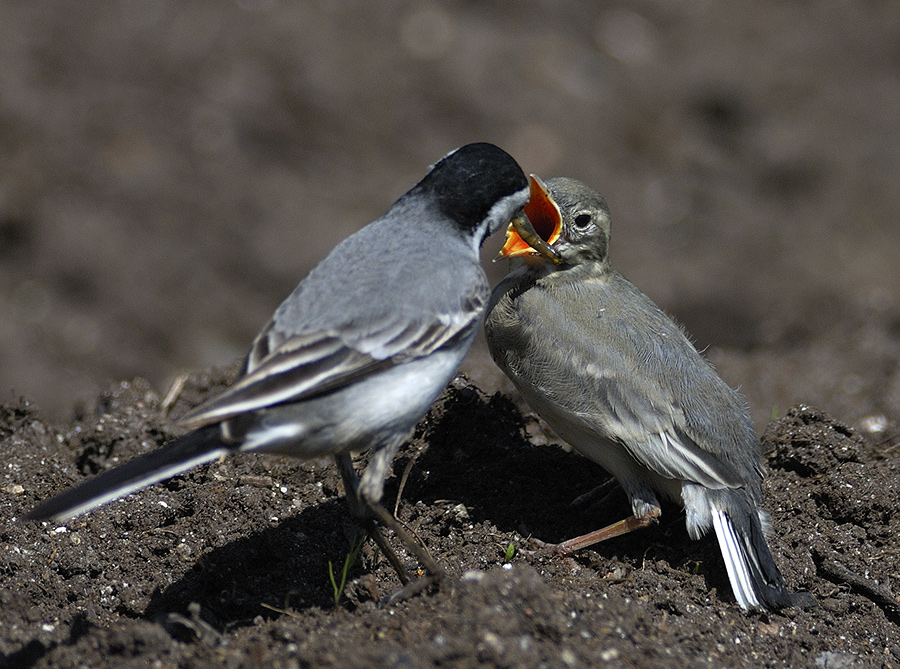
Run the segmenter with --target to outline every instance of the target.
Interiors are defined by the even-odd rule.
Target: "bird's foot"
[[[378,604],[378,608],[385,608],[393,605],[399,602],[416,596],[434,586],[440,588],[445,579],[444,573],[438,574],[425,573],[426,574],[408,582],[402,587],[393,593],[381,599]]]
[[[412,580],[408,571],[399,558],[396,553],[381,533],[376,523],[372,519],[367,523],[365,523],[368,534],[373,540],[395,571],[401,583],[405,586],[409,584]]]
[[[426,573],[425,582],[417,586],[416,584],[424,579],[410,580],[408,573],[403,569],[404,578],[401,574],[402,566],[393,551],[384,550],[387,544],[386,540],[383,546],[379,545],[388,557],[393,556],[397,563],[391,562],[404,584],[404,589],[410,586],[410,591],[407,597],[422,591],[432,584],[439,586],[446,580],[444,570],[430,554],[425,546],[407,530],[408,529],[379,503],[368,503],[368,507],[374,519],[383,526],[389,528],[393,533],[415,557]]]
[[[576,549],[570,549],[564,545],[568,542],[554,543],[545,542],[532,536],[528,541],[531,548],[530,554],[533,556],[540,552],[545,553],[549,552],[555,555],[564,556],[568,556],[574,553]]]
[[[532,538],[531,542],[539,548],[549,550],[558,555],[570,555],[577,551],[608,539],[623,535],[635,530],[645,528],[656,522],[661,512],[658,507],[654,507],[640,517],[633,516],[598,530],[565,541],[558,544],[551,544]]]

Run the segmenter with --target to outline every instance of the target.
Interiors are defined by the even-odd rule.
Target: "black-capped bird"
[[[451,379],[470,346],[483,317],[490,290],[478,257],[482,242],[520,213],[529,196],[528,180],[515,160],[500,148],[483,142],[463,146],[436,163],[422,180],[396,202],[386,214],[341,242],[317,265],[282,304],[252,344],[241,373],[232,386],[185,416],[181,422],[193,432],[95,477],[39,505],[27,517],[61,522],[229,453],[249,452],[282,454],[307,458],[333,455],[339,464],[352,512],[363,520],[374,518],[392,529],[436,578],[441,569],[381,504],[384,480],[397,450]],[[349,454],[367,448],[372,452],[362,477],[358,479]]]

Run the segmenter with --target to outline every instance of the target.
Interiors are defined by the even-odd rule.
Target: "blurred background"
[[[331,246],[380,214],[448,151],[470,141],[492,141],[512,153],[527,172],[580,178],[604,192],[613,213],[612,263],[685,326],[730,383],[747,393],[758,426],[798,401],[815,403],[844,420],[875,428],[900,418],[900,14],[894,1],[814,3],[768,0],[750,4],[702,2],[379,2],[275,0],[133,0],[81,2],[49,1],[0,3],[0,401],[23,395],[57,420],[109,382],[144,375],[162,393],[179,372],[235,362],[278,304]],[[507,387],[480,343],[464,367],[487,389]],[[487,265],[502,241],[494,238],[484,252]],[[493,283],[506,271],[499,263],[489,268]]]

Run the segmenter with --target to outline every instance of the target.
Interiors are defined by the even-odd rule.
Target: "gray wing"
[[[530,382],[533,391],[543,396],[573,423],[576,430],[620,443],[637,462],[666,478],[690,480],[714,488],[743,486],[759,467],[745,445],[748,439],[756,443],[756,436],[740,397],[719,378],[708,362],[700,356],[677,325],[625,279],[617,275],[614,280],[586,280],[547,288],[537,285],[514,298],[515,307],[502,319],[515,318],[515,326],[496,333],[497,347],[507,347],[506,363],[513,375]]]
[[[191,429],[277,404],[297,401],[338,389],[359,379],[413,359],[420,358],[468,336],[477,325],[481,310],[474,305],[464,316],[446,314],[432,322],[385,323],[383,328],[369,333],[365,339],[350,343],[334,332],[322,332],[288,336],[271,330],[271,325],[258,336],[248,357],[247,372],[223,393],[189,413],[179,422]],[[281,344],[270,349],[270,344],[283,339]]]
[[[478,326],[489,291],[482,271],[471,251],[449,239],[441,248],[427,249],[433,239],[399,228],[395,219],[381,219],[342,242],[306,278],[276,312],[271,321],[254,340],[242,375],[229,389],[186,415],[180,422],[191,429],[277,404],[299,401],[346,386],[359,379],[427,355],[469,337]],[[401,256],[393,246],[398,234],[403,236],[410,250]]]

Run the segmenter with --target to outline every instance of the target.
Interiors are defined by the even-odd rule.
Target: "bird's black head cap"
[[[528,188],[528,182],[520,166],[508,153],[491,143],[471,143],[457,149],[436,163],[426,177],[413,189],[427,192],[444,214],[465,229],[474,231],[480,228],[494,206],[504,199]],[[523,195],[518,207],[524,205],[528,195]]]

